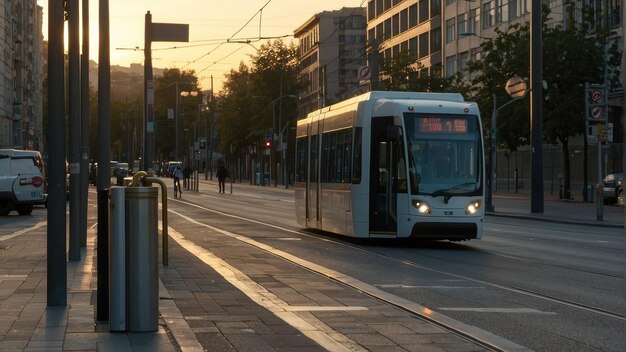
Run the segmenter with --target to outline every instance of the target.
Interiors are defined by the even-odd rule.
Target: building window
[[[495,15],[495,9],[493,5],[494,5],[492,0],[488,2],[484,3],[482,9],[482,28],[486,29],[491,27],[494,25]]]
[[[384,0],[384,10],[382,11],[386,11],[389,10],[392,6],[391,4],[391,0]]]
[[[456,65],[456,56],[454,55],[446,58],[446,77],[449,77],[453,75],[457,72]]]
[[[509,21],[509,5],[508,1],[504,0],[499,0],[495,2],[497,7],[496,12],[496,23],[505,23]]]
[[[376,17],[380,16],[384,11],[383,6],[383,0],[376,0]]]
[[[400,23],[399,17],[399,14],[397,14],[392,17],[392,36],[396,37],[399,33]]]
[[[467,33],[468,32],[467,25],[467,13],[463,13],[465,14],[458,15],[457,18],[457,32],[459,35],[463,33]]]
[[[428,21],[430,17],[429,16],[429,0],[421,0],[419,3],[419,23],[422,23]]]
[[[418,41],[418,37],[413,37],[409,39],[409,51],[411,52],[411,56],[413,57],[417,57],[418,51],[418,44],[417,46]]]
[[[448,19],[446,22],[446,44],[453,42],[456,38],[455,36],[456,32],[455,27],[455,20],[453,17],[452,19]]]
[[[421,58],[425,57],[429,55],[429,33],[428,32],[420,34],[419,39],[419,58]]]
[[[469,16],[467,26],[467,32],[469,33],[473,33],[477,34],[479,26],[478,26],[480,18],[480,10],[481,9],[477,8],[475,9],[471,9],[469,12]]]
[[[391,18],[388,18],[384,23],[384,31],[383,40],[387,40],[391,38],[392,37],[391,26],[392,28],[391,22]]]
[[[457,0],[446,0],[446,6],[454,4],[456,1]]]
[[[459,53],[458,56],[458,69],[459,71],[463,71],[466,69],[468,61],[469,61],[469,54],[466,50],[465,52]]]
[[[437,16],[441,14],[441,1],[439,0],[431,0],[431,18]]]
[[[407,9],[400,11],[400,31],[401,33],[406,31],[407,29],[408,31],[408,11]]]
[[[370,21],[374,19],[376,15],[375,8],[375,2],[374,0],[370,0],[368,3],[367,15],[368,21]]]
[[[529,6],[528,5],[529,1],[527,0],[509,0],[509,16],[512,20],[513,19],[521,17],[530,12]]]
[[[441,50],[441,28],[436,28],[431,30],[431,37],[430,35],[431,41],[431,49],[430,47],[431,53],[434,53]]]
[[[416,4],[409,6],[408,10],[409,28],[412,28],[418,25],[418,9],[417,4]]]
[[[608,5],[607,22],[608,28],[612,28],[619,27],[621,23],[621,18],[620,20],[621,12],[621,8],[622,1],[618,0],[610,0]]]

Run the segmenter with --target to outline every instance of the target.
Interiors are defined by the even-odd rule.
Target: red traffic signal
[[[264,142],[264,148],[267,149],[271,148],[271,140],[269,139],[265,139]]]

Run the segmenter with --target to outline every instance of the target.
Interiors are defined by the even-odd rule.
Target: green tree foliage
[[[221,150],[235,153],[243,151],[247,152],[250,146],[257,146],[257,151],[261,150],[260,143],[264,137],[271,134],[272,127],[278,128],[278,116],[273,121],[273,107],[277,116],[281,113],[281,126],[295,125],[297,106],[296,99],[286,97],[277,101],[274,108],[271,102],[282,96],[297,95],[303,85],[299,78],[299,70],[297,58],[297,48],[293,43],[287,44],[280,40],[274,40],[262,45],[255,54],[251,56],[252,62],[250,68],[242,63],[237,70],[231,70],[226,76],[226,80],[218,98],[217,117],[216,125],[219,138],[219,145]]]
[[[178,98],[179,118],[180,118],[178,134],[179,144],[179,157],[184,156],[186,149],[193,140],[193,131],[200,126],[196,124],[198,117],[198,105],[202,103],[202,96],[195,71],[191,70],[187,71],[173,68],[171,69],[165,69],[162,77],[155,79],[155,103],[154,114],[157,127],[155,149],[157,160],[173,160],[176,148],[175,146],[176,136],[176,101]],[[196,96],[189,95],[184,97],[179,94],[184,91],[187,92],[197,92]],[[174,112],[174,119],[168,119],[168,108]],[[178,97],[176,90],[177,81],[178,83]]]
[[[593,21],[593,17],[586,8],[582,10],[582,22],[573,20],[575,1],[565,1],[565,11],[566,25],[546,26],[550,13],[548,8],[544,6],[543,26],[543,78],[548,88],[544,92],[543,114],[542,115],[544,140],[550,143],[561,143],[564,161],[565,190],[569,189],[570,179],[569,156],[569,138],[584,133],[584,83],[600,83],[603,76],[604,48],[609,33],[598,28]],[[530,77],[529,55],[530,51],[530,32],[529,23],[512,25],[505,31],[495,29],[496,37],[485,41],[481,47],[483,54],[481,59],[468,64],[468,71],[475,76],[472,80],[474,99],[479,103],[485,126],[490,126],[491,115],[495,95],[498,108],[508,100],[504,87],[507,80],[513,76]],[[500,111],[497,123],[499,148],[514,151],[529,142],[530,126],[528,99],[524,102],[515,103]],[[608,49],[610,63],[619,61],[619,54],[614,46]]]
[[[430,74],[423,70],[424,66],[417,58],[416,54],[409,51],[401,51],[398,56],[385,61],[381,67],[382,84],[385,90],[394,91],[438,92],[459,92],[466,95],[467,89],[467,85],[462,81],[463,76],[459,74],[448,77],[443,77],[440,66],[431,67]]]
[[[258,139],[255,127],[254,112],[250,103],[250,88],[251,74],[249,69],[244,63],[240,63],[238,70],[231,70],[226,76],[226,80],[217,100],[218,102],[217,106],[218,116],[216,120],[216,126],[219,138],[219,149],[223,151],[230,150],[230,145],[234,146],[237,150],[248,147],[252,142]]]

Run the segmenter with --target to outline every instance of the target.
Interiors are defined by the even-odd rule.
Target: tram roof
[[[459,103],[467,103],[460,93],[444,93],[422,92],[390,91],[371,91],[368,92],[309,113],[307,117],[300,120],[304,122],[312,117],[327,113],[331,111],[337,111],[360,102],[367,101],[385,100],[398,102],[401,101],[417,100],[422,101],[437,101]]]

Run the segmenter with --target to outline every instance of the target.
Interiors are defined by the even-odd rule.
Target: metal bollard
[[[127,303],[129,308],[128,321],[128,331],[137,332],[158,331],[158,243],[157,225],[158,217],[157,208],[158,189],[154,187],[129,187],[125,189],[126,209],[126,227],[128,243],[127,253],[129,258],[127,279],[128,297]]]
[[[126,331],[126,242],[125,219],[125,189],[122,187],[111,187],[110,194],[109,241],[108,245],[109,251],[109,304],[110,308],[109,315],[109,327],[110,331]]]
[[[597,220],[602,222],[603,218],[603,201],[604,203],[603,196],[603,185],[601,184],[596,184],[596,195],[597,215]]]

